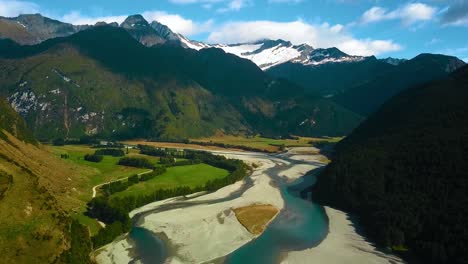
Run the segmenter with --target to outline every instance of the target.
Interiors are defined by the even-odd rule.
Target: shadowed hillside
[[[334,99],[337,103],[362,115],[367,116],[375,111],[388,100],[400,92],[408,88],[426,83],[432,81],[446,78],[450,73],[463,66],[464,62],[455,57],[435,54],[422,54],[410,60],[406,61],[386,72],[379,73],[372,79],[351,88],[338,95]]]
[[[468,167],[468,67],[464,67],[451,75],[446,79],[406,90],[392,99],[355,130],[351,135],[338,144],[332,162],[320,176],[316,185],[313,189],[314,198],[324,203],[356,213],[362,220],[366,233],[381,246],[391,247],[398,251],[418,256],[425,263],[465,263],[468,258],[466,250],[468,243],[467,239],[468,203],[468,181],[467,176]]]

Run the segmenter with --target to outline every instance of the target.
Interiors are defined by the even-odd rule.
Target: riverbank
[[[279,184],[271,178],[271,170],[275,170],[284,177],[293,180],[314,167],[308,166],[300,166],[294,170],[288,170],[290,162],[286,160],[259,153],[255,153],[217,150],[212,152],[230,158],[239,159],[249,164],[255,164],[255,169],[247,179],[225,187],[215,192],[195,197],[177,197],[149,204],[129,213],[138,226],[142,227],[164,238],[170,252],[167,263],[200,263],[218,259],[230,254],[258,236],[251,233],[241,224],[234,213],[233,209],[256,204],[270,204],[279,211],[284,208],[284,202],[279,189]],[[126,239],[108,245],[98,254],[97,259],[99,263],[122,263],[129,255],[130,242]],[[275,219],[276,215],[269,222]]]
[[[302,187],[286,187],[288,183],[302,178],[304,182],[299,185],[309,184],[310,177],[301,178],[309,171],[323,166],[322,157],[312,148],[297,148],[283,154],[273,156],[260,153],[255,153],[228,151],[212,151],[218,154],[256,165],[251,175],[240,181],[208,194],[201,193],[183,197],[178,197],[152,203],[139,208],[130,213],[136,227],[143,228],[149,234],[160,239],[157,249],[165,257],[157,263],[221,263],[227,255],[229,263],[273,263],[277,262],[285,263],[402,263],[399,258],[381,253],[356,232],[353,224],[345,213],[328,207],[324,210],[319,206],[294,196]],[[234,209],[256,204],[269,204],[281,212],[268,222],[272,228],[267,228],[263,234],[254,235],[241,224],[235,214]],[[108,264],[128,263],[129,259],[138,260],[134,241],[130,238],[124,238],[105,247],[97,257],[98,262]],[[257,259],[254,255],[267,250],[278,252],[270,259]],[[143,262],[154,263],[154,259],[160,259],[160,255],[152,253],[150,249],[150,256]],[[148,241],[139,239],[137,243],[147,245]],[[325,211],[329,220],[329,226],[326,221]]]
[[[324,207],[329,220],[329,232],[326,238],[316,247],[301,251],[288,252],[285,256],[281,263],[284,264],[311,264],[316,263],[339,264],[343,263],[354,264],[370,263],[374,264],[395,263],[404,263],[399,257],[392,255],[383,253],[379,251],[369,242],[365,238],[358,234],[347,213],[328,207]]]
[[[271,204],[280,211],[284,205],[280,191],[271,184],[270,179],[265,171],[276,166],[275,162],[254,154],[231,152],[216,153],[221,154],[230,158],[240,159],[250,163],[256,163],[257,167],[250,177],[252,186],[235,199],[222,200],[243,188],[243,182],[238,182],[212,193],[189,200],[196,205],[182,208],[157,212],[157,209],[152,213],[145,216],[142,220],[141,226],[155,233],[164,233],[173,247],[177,248],[175,254],[168,259],[169,263],[200,263],[210,261],[227,255],[256,237],[247,230],[238,220],[232,209],[255,204]],[[152,207],[151,203],[147,208]]]

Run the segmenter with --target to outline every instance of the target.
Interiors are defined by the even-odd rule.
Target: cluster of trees
[[[115,197],[109,200],[110,206],[121,208],[129,212],[134,209],[143,206],[152,202],[158,201],[177,196],[186,195],[202,191],[215,191],[223,187],[236,182],[236,181],[240,180],[246,176],[248,172],[248,168],[242,161],[227,159],[222,156],[217,156],[207,152],[192,152],[205,163],[221,168],[226,169],[230,171],[229,175],[222,179],[210,180],[203,186],[192,188],[183,186],[181,187],[170,189],[159,189],[148,195],[133,196],[129,196],[122,198]],[[145,174],[140,177],[146,176]]]
[[[89,217],[95,218],[105,223],[106,223],[106,227],[100,230],[96,235],[92,237],[94,248],[98,248],[104,245],[109,243],[118,236],[124,233],[129,231],[131,228],[131,220],[128,215],[129,211],[126,210],[118,206],[114,206],[110,204],[108,198],[104,196],[105,197],[96,197],[91,200],[88,204],[88,209],[86,213]]]
[[[183,158],[185,157],[186,152],[185,150],[181,150],[169,148],[159,148],[151,146],[138,144],[138,148],[140,151],[140,153],[145,155],[152,156],[162,157]]]
[[[159,163],[167,166],[170,166],[176,163],[176,158],[168,156],[169,157],[161,157],[159,162],[161,162]]]
[[[141,181],[146,181],[164,173],[166,170],[166,166],[153,167],[153,172],[146,174],[130,176],[127,181],[120,181],[107,184],[102,187],[106,195],[101,197],[94,197],[88,204],[87,215],[97,219],[107,224],[105,228],[101,230],[92,238],[94,249],[109,243],[118,236],[129,231],[131,227],[131,222],[128,214],[131,210],[145,205],[149,203],[178,196],[186,195],[202,191],[214,191],[229,184],[241,179],[247,175],[248,168],[242,161],[228,159],[222,156],[217,156],[207,152],[195,151],[185,151],[183,156],[189,160],[183,162],[203,162],[213,166],[225,169],[230,172],[228,176],[222,179],[213,180],[208,182],[203,186],[192,188],[184,186],[170,189],[158,189],[149,195],[127,196],[123,198],[115,197],[109,195],[124,190],[130,186]],[[154,150],[147,149],[149,152]]]
[[[152,179],[159,175],[161,175],[166,172],[166,167],[162,166],[159,166],[154,168],[152,173],[148,173],[140,175],[139,180],[140,181],[147,181]]]
[[[190,143],[203,146],[214,146],[224,148],[240,149],[248,151],[257,152],[273,153],[275,152],[266,149],[260,148],[251,147],[243,145],[237,145],[219,142],[208,142],[194,141],[190,141]],[[280,148],[284,147],[285,146],[280,145],[279,144],[280,150],[285,150]]]
[[[90,154],[86,154],[84,157],[84,158],[86,161],[95,162],[97,163],[102,161],[103,160],[103,156],[102,155]]]
[[[239,180],[243,179],[247,174],[248,173],[248,169],[246,165],[241,161],[235,161],[238,162],[238,163],[235,169],[232,171],[230,173],[227,177],[208,181],[205,185],[203,189],[210,192],[215,191],[223,187],[234,183]]]
[[[95,249],[105,245],[111,242],[120,235],[130,231],[131,227],[131,220],[128,215],[130,211],[134,209],[157,200],[163,200],[172,197],[190,194],[194,192],[200,191],[200,189],[192,189],[188,187],[181,187],[173,189],[164,189],[156,190],[153,194],[144,196],[130,196],[123,198],[115,198],[111,200],[107,197],[94,197],[88,204],[88,210],[86,214],[103,222],[106,223],[106,227],[102,229],[94,236],[92,238],[93,245]]]
[[[404,255],[418,256],[423,263],[468,263],[468,176],[468,66],[449,79],[408,90],[386,103],[383,108],[369,118],[349,136],[337,144],[331,163],[319,177],[317,183],[312,189],[312,195],[317,201],[352,212],[359,216],[365,232],[371,238],[380,246],[392,248],[396,250],[407,249]]]
[[[129,212],[137,208],[156,201],[159,201],[174,197],[192,194],[197,192],[204,191],[203,187],[192,188],[185,186],[175,188],[167,189],[157,189],[152,193],[147,195],[131,196],[126,196],[122,198],[118,197],[112,197],[109,201],[110,206],[117,207],[121,208]]]
[[[132,167],[143,168],[153,169],[155,167],[148,159],[140,157],[124,157],[120,159],[118,163],[120,165]]]
[[[189,165],[198,164],[202,162],[202,161],[197,159],[193,159],[177,160],[176,158],[167,156],[169,157],[161,157],[160,160],[160,164],[161,164],[167,167],[181,166],[185,166]]]
[[[59,257],[59,261],[57,263],[82,264],[89,264],[93,263],[90,258],[90,255],[92,251],[92,245],[91,240],[89,234],[88,228],[80,224],[77,220],[73,220],[70,225],[70,229],[68,233],[70,237],[70,245],[69,249],[65,250]]]
[[[94,154],[87,154],[83,157],[86,161],[95,162],[97,163],[102,161],[103,160],[103,156],[107,155],[116,157],[125,156],[125,152],[121,149],[113,148],[107,148],[103,149],[100,149],[96,150]]]
[[[125,156],[125,154],[124,150],[117,148],[102,148],[104,149],[99,149],[95,151],[95,155],[105,155],[109,156],[120,157]]]

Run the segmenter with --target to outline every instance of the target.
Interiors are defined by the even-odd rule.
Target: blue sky
[[[38,12],[53,18],[75,24],[90,24],[99,21],[115,21],[122,22],[125,17],[132,14],[141,13],[149,20],[157,20],[167,25],[175,31],[196,40],[220,43],[234,43],[252,41],[263,38],[282,39],[289,40],[296,44],[307,43],[315,47],[327,47],[336,46],[349,54],[387,56],[410,58],[422,52],[441,53],[454,55],[468,61],[468,0],[422,0],[418,1],[400,0],[224,0],[83,0],[76,1],[48,0],[15,1],[9,0],[0,0],[0,16],[15,16],[22,13],[33,13]]]

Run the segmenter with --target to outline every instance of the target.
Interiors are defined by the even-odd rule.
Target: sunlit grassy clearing
[[[227,176],[229,172],[226,170],[218,168],[205,164],[198,164],[194,165],[182,166],[168,168],[167,172],[148,181],[139,183],[130,187],[126,190],[112,195],[112,197],[120,197],[131,196],[146,195],[150,194],[159,189],[170,189],[185,186],[194,188],[196,187],[203,186],[206,182],[210,180],[222,178]]]

